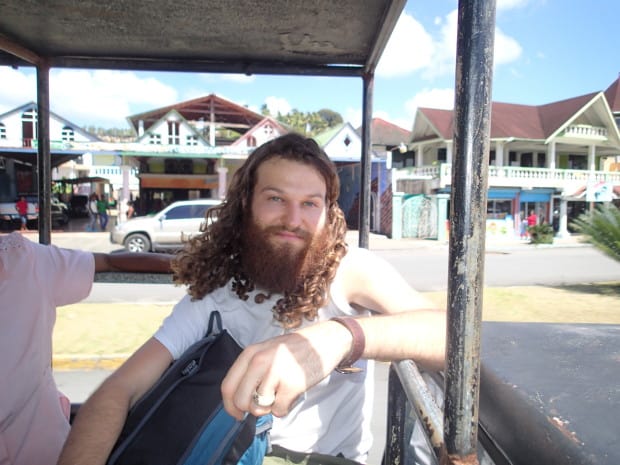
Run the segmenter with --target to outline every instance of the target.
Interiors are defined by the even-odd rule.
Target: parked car
[[[69,211],[65,204],[60,202],[57,203],[53,202],[51,204],[51,209],[52,223],[63,226],[69,223],[70,220]]]
[[[179,249],[184,242],[193,235],[199,233],[201,225],[206,221],[206,214],[209,209],[220,204],[221,200],[211,199],[196,199],[198,200],[179,201],[173,203],[154,215],[148,216],[135,217],[116,226],[110,234],[111,243],[123,245],[128,252],[143,252]]]
[[[73,195],[70,200],[69,211],[70,215],[75,218],[80,217],[89,217],[88,202],[88,195]]]

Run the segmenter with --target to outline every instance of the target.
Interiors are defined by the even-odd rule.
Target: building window
[[[180,124],[176,121],[168,121],[168,145],[180,145],[180,141],[179,130]]]
[[[63,142],[73,142],[75,139],[74,129],[73,128],[69,126],[65,126],[62,130],[61,138]]]
[[[509,166],[518,166],[518,157],[517,152],[511,151],[509,153]]]
[[[0,123],[0,139],[6,139],[7,137],[6,132],[6,128],[4,124],[5,123]]]
[[[522,153],[521,155],[521,159],[520,166],[523,167],[533,167],[533,155],[530,151],[526,153]]]
[[[447,149],[445,148],[439,148],[437,152],[437,161],[441,163],[446,163],[447,161]]]
[[[160,145],[161,145],[161,135],[159,134],[150,134],[149,137],[149,144]]]
[[[189,146],[197,146],[198,144],[198,140],[197,136],[192,135],[188,135],[187,137],[186,135],[186,145]]]
[[[587,157],[582,155],[569,154],[568,159],[568,168],[578,170],[587,170]]]
[[[33,108],[33,109],[27,111],[22,114],[22,133],[23,147],[32,147],[32,143],[35,138],[36,140],[37,122],[37,110]]]
[[[512,200],[489,200],[487,203],[487,219],[506,219],[506,217],[511,215],[512,204]]]
[[[250,147],[255,147],[257,146],[257,142],[255,137],[253,136],[249,136],[247,139],[247,146]]]

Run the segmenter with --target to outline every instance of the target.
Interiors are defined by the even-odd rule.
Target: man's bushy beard
[[[324,267],[324,257],[328,242],[327,227],[313,237],[312,233],[299,228],[292,229],[281,226],[270,226],[263,228],[250,217],[242,235],[242,254],[241,259],[243,272],[258,289],[271,293],[278,293],[282,294],[294,292],[304,281],[306,277],[321,271]],[[283,243],[274,244],[270,238],[281,231],[293,232],[305,241],[303,248],[295,247],[291,244]]]

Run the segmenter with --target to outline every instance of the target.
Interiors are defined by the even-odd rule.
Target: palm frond
[[[607,255],[616,260],[620,261],[620,209],[612,204],[602,204],[590,213],[586,213],[581,215],[570,224],[585,236],[586,240]]]

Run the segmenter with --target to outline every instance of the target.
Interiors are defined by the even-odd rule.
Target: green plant
[[[575,230],[584,234],[586,241],[594,245],[598,249],[615,260],[620,261],[620,209],[612,204],[602,204],[590,213],[586,213],[581,215],[571,223]]]
[[[530,226],[528,229],[531,238],[530,243],[535,244],[549,244],[553,243],[554,233],[553,227],[547,223],[543,223],[534,226]]]

